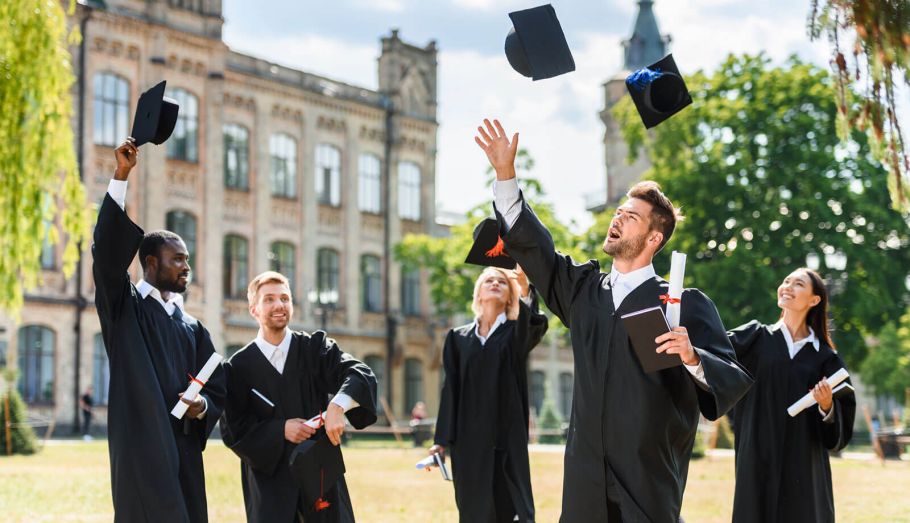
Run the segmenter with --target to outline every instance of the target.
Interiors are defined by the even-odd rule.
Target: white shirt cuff
[[[826,423],[834,423],[834,403],[832,403],[832,406],[829,412],[826,414],[823,409],[819,406],[818,408],[819,412],[822,417],[822,421]]]
[[[207,407],[208,405],[206,397],[200,393],[199,397],[203,400],[204,406],[202,412],[195,418],[200,420],[204,419],[205,416],[207,412]]]
[[[517,220],[521,212],[520,197],[521,193],[518,186],[517,177],[506,180],[494,181],[493,186],[494,199],[496,208],[502,215],[504,219],[506,233],[512,227]]]
[[[706,380],[704,376],[704,371],[703,366],[700,361],[697,365],[693,365],[683,364],[686,369],[703,389],[708,390],[708,385]]]
[[[352,409],[361,406],[358,402],[348,395],[343,393],[337,393],[333,398],[331,402],[338,405],[342,408],[345,413]]]
[[[520,297],[520,299],[526,306],[531,307],[532,303],[532,300],[530,292],[527,296]]]
[[[121,208],[125,210],[125,204],[126,192],[128,184],[128,180],[120,180],[112,179],[109,184],[108,193],[111,197]]]

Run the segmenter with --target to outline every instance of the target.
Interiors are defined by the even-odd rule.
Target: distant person
[[[412,430],[412,434],[414,441],[414,446],[418,447],[422,446],[424,441],[430,437],[428,429],[425,421],[427,417],[427,411],[425,403],[422,401],[417,401],[411,411],[411,419],[409,424]]]
[[[80,398],[79,404],[82,415],[83,424],[82,429],[82,435],[84,440],[89,441],[92,439],[91,432],[91,424],[93,416],[93,388],[90,384]]]

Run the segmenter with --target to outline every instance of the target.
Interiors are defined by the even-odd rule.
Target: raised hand
[[[496,172],[497,180],[507,180],[515,177],[514,162],[518,148],[518,133],[514,134],[510,142],[500,122],[494,119],[492,124],[489,119],[484,119],[484,126],[478,127],[479,136],[475,136],[475,141],[485,153],[490,163]]]
[[[529,282],[527,276],[522,269],[520,265],[516,265],[515,269],[512,272],[512,277],[514,277],[521,291],[521,297],[526,298],[529,294]]]
[[[131,138],[127,138],[120,146],[115,149],[115,157],[117,162],[117,166],[115,172],[115,179],[120,180],[127,180],[130,172],[136,165],[139,152],[135,144],[135,140]]]

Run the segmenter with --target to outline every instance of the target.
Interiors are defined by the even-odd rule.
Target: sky
[[[535,83],[510,69],[503,52],[504,39],[511,26],[508,12],[540,5],[526,0],[336,0],[329,2],[290,0],[224,0],[224,40],[232,49],[309,72],[376,90],[380,39],[396,27],[402,40],[421,47],[435,39],[438,49],[438,142],[436,194],[437,210],[462,212],[492,197],[484,182],[487,159],[472,139],[483,117],[500,118],[508,133],[520,132],[520,145],[528,149],[536,163],[533,175],[541,180],[561,219],[575,222],[578,231],[594,221],[584,206],[584,194],[605,190],[606,178],[602,145],[604,128],[598,115],[604,104],[603,83],[620,73],[622,62],[621,42],[630,36],[638,8],[636,0],[552,0],[576,63],[577,71]],[[827,68],[830,52],[827,41],[810,42],[806,29],[810,0],[655,0],[654,9],[661,33],[672,36],[670,49],[682,73],[714,70],[729,53],[765,53],[777,65],[793,54]]]

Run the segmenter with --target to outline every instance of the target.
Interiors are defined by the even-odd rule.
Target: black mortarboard
[[[179,104],[174,100],[164,96],[166,81],[163,81],[141,94],[138,101],[131,136],[135,141],[137,147],[149,142],[159,145],[165,142],[170,136],[176,124],[179,108]]]
[[[680,74],[671,53],[659,61],[645,68],[635,71],[626,78],[626,85],[644,124],[646,128],[652,128],[693,102],[692,99]]]
[[[575,70],[575,63],[552,5],[548,4],[533,8],[509,13],[513,26],[505,39],[505,53],[511,66],[522,75],[538,80],[554,77]]]
[[[489,217],[476,226],[474,232],[474,242],[464,262],[484,266],[492,266],[507,269],[514,269],[517,263],[505,250],[503,242],[499,235],[499,229],[498,220]]]
[[[309,439],[300,443],[292,452],[290,459],[290,469],[296,483],[301,488],[305,506],[309,507],[314,511],[319,511],[331,507],[326,499],[325,493],[333,489],[345,472],[345,468],[340,447],[332,444],[325,434],[321,432]]]

